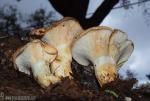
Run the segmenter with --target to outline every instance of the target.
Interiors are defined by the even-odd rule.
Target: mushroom
[[[115,80],[117,77],[117,72],[126,60],[127,61],[131,54],[133,50],[133,45],[132,41],[128,40],[127,35],[123,32],[119,30],[114,30],[108,27],[102,26],[98,26],[100,27],[95,27],[88,29],[82,33],[80,37],[74,44],[72,50],[73,58],[80,64],[86,66],[91,62],[93,63],[94,67],[95,74],[98,81],[101,86]]]
[[[57,50],[51,45],[49,45],[45,43],[40,40],[36,39],[38,40],[34,40],[28,43],[24,46],[23,47],[18,49],[13,55],[13,60],[15,69],[19,71],[29,75],[33,74],[35,80],[44,88],[48,86],[52,83],[52,84],[58,82],[60,79],[57,77],[53,76],[53,75],[50,71],[49,65],[54,61],[57,55]]]
[[[59,21],[54,23],[53,25],[48,28],[47,29],[45,34],[41,40],[47,42],[49,44],[53,45],[58,51],[58,55],[54,61],[51,65],[51,70],[53,74],[59,77],[68,77],[72,78],[71,75],[72,72],[71,67],[72,55],[71,50],[72,44],[76,39],[79,35],[81,31],[83,31],[82,27],[80,25],[74,18],[66,17],[65,18]]]

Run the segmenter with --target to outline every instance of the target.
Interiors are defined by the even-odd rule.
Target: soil
[[[81,66],[74,61],[73,60],[72,65],[73,75],[74,79],[70,80],[69,78],[62,78],[62,82],[57,84],[51,85],[46,89],[41,88],[36,82],[33,78],[23,73],[19,72],[14,69],[11,56],[15,51],[18,47],[20,47],[29,41],[21,41],[20,39],[13,37],[6,37],[8,38],[4,38],[0,39],[0,101],[19,101],[23,100],[25,101],[29,100],[44,101],[126,101],[125,98],[126,97],[130,98],[134,101],[150,101],[150,88],[144,88],[132,89],[134,84],[138,81],[134,78],[126,80],[124,80],[119,78],[115,81],[108,84],[102,87],[99,87],[99,86],[92,71],[91,65],[84,67]]]

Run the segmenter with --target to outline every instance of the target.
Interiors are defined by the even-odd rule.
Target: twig
[[[150,0],[146,0],[144,1],[140,1],[131,3],[124,5],[118,6],[113,8],[112,10],[117,9],[123,8],[125,6],[131,6],[143,3],[148,2],[150,2]],[[93,12],[91,12],[86,15],[91,15],[95,13]]]
[[[7,36],[0,36],[0,39],[3,39],[9,37]]]

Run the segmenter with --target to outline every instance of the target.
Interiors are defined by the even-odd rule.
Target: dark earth
[[[74,78],[75,79],[71,80],[67,78],[63,78],[61,83],[51,85],[46,89],[42,89],[36,82],[33,78],[23,73],[17,72],[19,71],[14,70],[12,60],[12,55],[18,47],[20,47],[29,41],[22,41],[18,38],[14,37],[6,37],[4,38],[0,38],[0,101],[29,101],[33,100],[38,101],[128,101],[124,99],[126,97],[130,98],[134,101],[150,101],[150,88],[142,87],[136,89],[132,89],[133,85],[137,83],[137,81],[135,78],[125,79],[124,80],[119,78],[115,81],[108,84],[102,87],[99,87],[97,82],[92,71],[91,66],[85,67],[83,67],[78,64],[74,61],[72,63],[73,76]],[[20,99],[15,97],[19,97],[20,95]]]

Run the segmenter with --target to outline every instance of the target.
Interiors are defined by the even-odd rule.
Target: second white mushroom
[[[111,28],[102,26],[100,27],[94,27],[89,29],[85,31],[81,34],[82,36],[75,42],[72,50],[73,56],[73,57],[79,64],[87,66],[90,62],[92,62],[94,66],[95,74],[98,81],[101,86],[112,81],[114,81],[117,76],[117,72],[124,62],[126,62],[130,56],[133,50],[133,45],[132,41],[128,40],[127,35],[123,32],[119,30],[112,30]]]
[[[74,18],[66,17],[65,18],[59,21],[54,23],[53,25],[46,29],[45,34],[41,40],[42,40],[48,43],[49,44],[54,46],[58,51],[58,56],[57,56],[55,61],[51,64],[51,70],[53,74],[59,77],[65,77],[70,76],[68,77],[72,78],[70,74],[72,73],[71,67],[72,55],[71,51],[72,45],[72,44],[76,39],[79,35],[81,31],[83,31],[82,27],[80,25]]]

